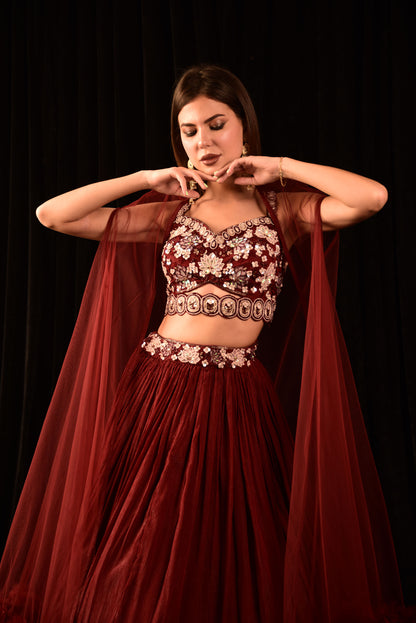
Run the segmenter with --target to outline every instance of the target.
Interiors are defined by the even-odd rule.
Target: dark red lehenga
[[[366,435],[352,375],[334,305],[337,246],[336,237],[323,242],[319,216],[320,194],[289,186],[278,195],[279,209],[293,215],[301,201],[314,207],[317,220],[310,237],[300,239],[289,251],[281,234],[293,285],[285,287],[273,326],[264,331],[268,363],[273,370],[274,386],[258,360],[246,365],[204,365],[151,354],[140,346],[155,318],[154,309],[160,228],[167,231],[181,202],[151,194],[142,199],[146,236],[136,244],[119,242],[129,209],[116,210],[97,253],[74,333],[15,516],[0,568],[0,621],[12,623],[217,623],[356,623],[416,621],[416,615],[404,609],[396,560],[382,493]],[[263,198],[277,227],[281,227],[269,202],[274,198],[263,188]],[[294,449],[287,421],[296,432]],[[285,234],[295,235],[296,219]],[[157,226],[149,227],[148,212]]]
[[[153,623],[189,621],[225,623],[229,621],[274,623],[282,618],[283,576],[292,456],[292,439],[285,420],[280,417],[274,388],[263,366],[256,360],[240,366],[219,368],[214,362],[204,367],[201,362],[189,363],[167,357],[162,360],[158,350],[153,356],[140,348],[132,357],[123,376],[109,424],[106,445],[106,468],[99,488],[108,494],[102,519],[97,551],[92,560],[75,615],[75,621],[148,621]]]

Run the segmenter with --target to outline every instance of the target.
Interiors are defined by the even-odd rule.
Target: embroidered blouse
[[[220,315],[227,318],[237,317],[244,320],[249,318],[271,322],[275,310],[277,297],[281,290],[286,263],[281,246],[277,229],[269,215],[256,217],[231,226],[219,232],[213,232],[204,222],[187,215],[191,204],[187,203],[180,209],[174,221],[168,238],[162,251],[162,267],[167,280],[167,297],[166,313]],[[209,283],[221,288],[226,294],[220,297],[212,293],[203,295],[194,291],[201,286]]]

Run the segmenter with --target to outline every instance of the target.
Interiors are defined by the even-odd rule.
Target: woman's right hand
[[[148,188],[155,190],[163,194],[173,195],[187,197],[196,199],[201,195],[195,190],[189,190],[188,185],[189,181],[194,180],[200,188],[205,190],[207,188],[206,181],[215,181],[214,177],[203,172],[183,167],[169,167],[169,168],[145,171],[144,173]]]

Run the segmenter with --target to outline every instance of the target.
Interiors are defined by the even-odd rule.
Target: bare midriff
[[[186,313],[182,315],[166,315],[159,327],[158,332],[163,337],[194,344],[211,345],[218,345],[230,347],[246,347],[252,345],[257,339],[263,326],[263,321],[247,320],[242,320],[238,318],[225,318],[221,316],[208,316],[204,314],[192,315]],[[208,294],[212,293],[218,296],[224,296],[226,292],[212,284],[206,284],[195,290],[201,294]]]

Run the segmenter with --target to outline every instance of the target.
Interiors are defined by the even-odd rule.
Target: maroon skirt
[[[283,598],[283,576],[293,445],[288,426],[281,416],[276,394],[268,374],[255,356],[255,346],[245,349],[201,346],[176,342],[152,333],[132,356],[121,381],[108,428],[102,474],[97,484],[103,499],[100,527],[89,569],[72,619],[78,623],[188,623],[276,623],[282,620]]]

